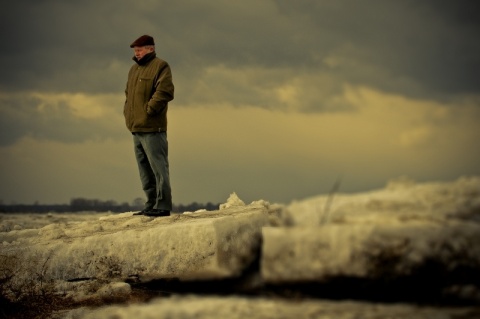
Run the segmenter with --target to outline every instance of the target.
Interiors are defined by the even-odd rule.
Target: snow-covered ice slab
[[[247,205],[236,205],[218,211],[175,215],[168,217],[154,218],[142,216],[132,216],[132,212],[102,217],[94,221],[49,225],[37,230],[12,231],[3,239],[2,254],[15,254],[21,264],[30,263],[29,272],[36,262],[44,276],[56,280],[72,280],[84,278],[117,278],[122,279],[134,276],[142,280],[170,278],[187,279],[216,279],[237,276],[258,257],[258,253],[261,243],[261,228],[268,224],[269,214],[265,202],[260,202]]]
[[[480,176],[472,176],[470,177],[463,177],[451,182],[439,182],[417,183],[407,178],[400,178],[390,181],[385,188],[362,193],[322,195],[299,201],[292,202],[287,208],[287,216],[291,225],[296,226],[309,226],[325,224],[403,224],[409,221],[431,221],[441,223],[446,220],[470,220],[480,223]]]
[[[421,272],[428,272],[431,268],[443,281],[454,280],[450,276],[456,276],[460,273],[480,274],[480,177],[462,177],[453,182],[438,182],[418,184],[408,179],[402,179],[392,182],[384,189],[363,193],[347,195],[319,196],[311,199],[293,203],[287,207],[286,214],[287,224],[294,227],[277,228],[267,227],[263,230],[262,267],[261,272],[264,280],[268,282],[316,281],[337,277],[357,277],[369,279],[398,278],[417,275]]]
[[[447,319],[460,318],[476,318],[479,313],[478,309],[465,307],[450,308],[446,307],[438,308],[401,304],[389,304],[367,303],[347,301],[307,300],[291,300],[256,298],[228,297],[208,297],[188,296],[182,297],[155,299],[147,304],[132,304],[128,306],[113,305],[92,310],[87,308],[82,308],[71,311],[63,317],[67,319],[79,319],[108,318],[127,319],[131,318],[142,319],[159,318],[182,319],[242,319],[246,318],[253,319],[272,319],[283,318],[308,319],[312,318],[325,319],[385,318],[403,318],[414,319],[437,318]]]
[[[474,273],[480,273],[480,224],[474,223],[453,221],[442,225],[431,223],[409,223],[402,225],[327,225],[319,227],[302,227],[282,228],[264,227],[263,232],[263,243],[261,265],[262,278],[269,283],[320,281],[338,277],[353,277],[369,279],[399,278],[417,275],[433,266],[433,271],[447,275],[457,273],[460,269]],[[439,278],[439,280],[448,280],[448,278]]]

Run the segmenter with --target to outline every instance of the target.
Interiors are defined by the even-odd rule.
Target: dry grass
[[[67,301],[56,293],[53,280],[46,277],[46,273],[50,257],[42,261],[35,257],[24,259],[17,255],[0,255],[0,309],[0,318],[48,318],[48,315]]]
[[[47,276],[52,253],[46,258],[33,254],[29,258],[16,251],[15,255],[0,254],[0,319],[6,318],[13,319],[39,319],[54,318],[58,314],[70,309],[81,307],[97,307],[109,304],[126,304],[144,302],[153,297],[147,292],[134,290],[130,293],[106,295],[98,294],[99,290],[110,282],[112,278],[116,278],[120,275],[118,259],[105,257],[95,261],[97,267],[103,278],[91,278],[84,281],[82,291],[87,294],[85,299],[75,300],[64,291],[58,291],[54,279]]]

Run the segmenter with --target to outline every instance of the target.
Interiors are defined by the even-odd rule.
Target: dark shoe
[[[166,210],[153,209],[144,213],[143,215],[153,217],[165,217],[170,216],[170,211]]]
[[[144,209],[144,210],[134,213],[133,216],[140,215],[145,215],[150,212],[154,210],[152,209]]]

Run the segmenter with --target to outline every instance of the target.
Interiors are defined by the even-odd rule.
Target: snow
[[[127,307],[110,306],[93,311],[83,308],[70,312],[64,319],[84,319],[109,318],[124,319],[135,318],[152,319],[160,318],[183,319],[242,319],[246,318],[253,319],[267,319],[290,318],[301,319],[305,318],[328,319],[389,318],[422,319],[433,318],[437,319],[470,318],[474,310],[458,308],[440,308],[424,307],[402,304],[382,305],[348,301],[335,302],[320,300],[289,301],[261,298],[256,299],[237,297],[207,297],[187,296],[185,297],[174,297],[167,299],[156,299],[147,304],[141,305],[131,305]]]
[[[471,302],[480,304],[479,282],[456,282],[458,269],[480,273],[480,177],[472,176],[449,182],[418,183],[406,178],[392,180],[384,188],[356,194],[326,194],[293,202],[288,205],[271,204],[263,199],[246,205],[235,192],[215,211],[187,212],[159,218],[136,216],[129,212],[119,214],[103,213],[63,214],[1,214],[0,255],[20,262],[15,271],[17,282],[26,282],[32,274],[39,274],[54,281],[56,290],[77,301],[84,301],[116,297],[127,298],[133,292],[126,280],[132,277],[141,282],[157,279],[175,278],[183,281],[237,278],[256,261],[260,260],[256,284],[285,284],[299,282],[319,283],[335,276],[363,278],[377,280],[386,275],[400,278],[414,276],[430,262],[444,272],[439,282],[452,284],[444,287],[446,292],[457,295]],[[221,318],[223,313],[214,311],[224,306],[226,312],[256,318],[247,309],[258,311],[258,318],[268,318],[280,308],[286,313],[301,313],[300,309],[309,309],[320,318],[329,318],[330,314],[321,310],[330,307],[337,312],[336,318],[354,318],[351,312],[342,313],[343,303],[316,300],[299,303],[286,303],[268,299],[220,298],[192,296],[182,296],[133,306],[113,306],[93,311],[82,308],[66,314],[64,318],[86,318],[115,316],[128,319],[133,313],[138,318],[149,318],[161,313],[172,318]],[[415,307],[406,304],[402,309],[408,318],[423,318]],[[355,304],[359,314],[377,311],[374,305]],[[394,311],[395,307],[381,306],[384,312]],[[445,318],[450,318],[449,312],[444,312]]]
[[[291,203],[287,208],[290,221],[297,226],[303,226],[320,225],[324,216],[328,216],[327,223],[352,224],[358,223],[391,224],[401,224],[409,220],[416,220],[420,222],[432,222],[441,223],[451,219],[464,219],[480,221],[480,177],[462,177],[453,182],[434,182],[418,184],[410,180],[403,178],[390,181],[385,188],[364,193],[323,195]],[[327,205],[330,200],[331,206]]]

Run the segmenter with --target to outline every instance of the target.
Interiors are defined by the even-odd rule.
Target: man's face
[[[153,48],[150,46],[136,46],[134,47],[133,48],[135,57],[138,60],[142,59],[145,55],[153,51]]]

